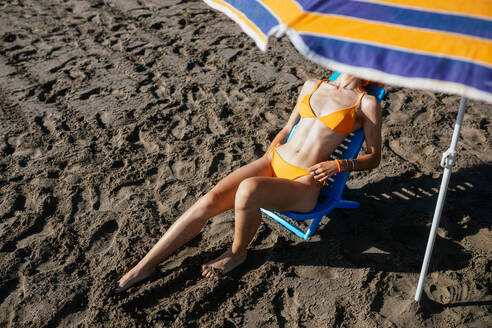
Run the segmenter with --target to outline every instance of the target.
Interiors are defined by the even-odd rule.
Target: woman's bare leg
[[[265,156],[253,162],[236,170],[218,183],[212,190],[202,197],[184,213],[176,221],[146,255],[140,262],[120,279],[117,285],[116,291],[121,292],[127,289],[136,283],[151,276],[155,271],[157,264],[164,260],[177,249],[195,237],[202,229],[208,219],[234,207],[234,203],[235,195],[239,185],[242,181],[250,177],[259,176],[271,176],[270,159]]]
[[[261,218],[260,208],[282,211],[289,211],[306,212],[311,210],[316,204],[320,188],[318,184],[309,175],[296,181],[292,181],[284,179],[263,177],[254,177],[246,179],[241,183],[237,191],[235,201],[235,225],[234,240],[232,246],[226,252],[216,259],[204,265],[202,275],[210,278],[214,278],[221,274],[227,273],[242,263],[246,258],[247,247],[255,235],[259,227]]]

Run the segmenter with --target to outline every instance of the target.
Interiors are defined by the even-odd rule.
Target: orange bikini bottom
[[[291,180],[294,180],[302,176],[311,174],[311,172],[307,170],[293,165],[284,160],[278,153],[276,149],[279,145],[278,143],[275,147],[270,150],[272,153],[271,166],[273,170],[275,177],[284,178]]]

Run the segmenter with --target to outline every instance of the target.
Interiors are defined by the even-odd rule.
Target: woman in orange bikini
[[[360,89],[365,82],[351,75],[341,74],[336,81],[320,80],[309,80],[304,84],[295,107],[287,123],[274,139],[265,155],[251,163],[236,170],[219,182],[216,186],[193,205],[177,220],[138,264],[120,279],[117,285],[117,292],[125,290],[136,283],[150,276],[155,272],[157,264],[198,234],[209,219],[227,210],[235,208],[234,240],[231,247],[223,254],[202,267],[204,277],[213,278],[230,271],[245,261],[247,249],[259,226],[261,217],[260,208],[282,211],[309,212],[316,204],[319,192],[326,179],[340,171],[356,171],[372,169],[379,165],[381,154],[381,111],[377,100]],[[365,155],[352,160],[327,161],[331,154],[351,131],[363,127],[367,151]],[[299,124],[294,135],[288,143],[285,142],[291,130],[300,118]]]

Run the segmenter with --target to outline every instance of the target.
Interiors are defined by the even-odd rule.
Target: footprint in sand
[[[419,163],[421,159],[421,155],[424,151],[424,149],[418,145],[415,141],[409,138],[405,137],[401,137],[401,138],[389,141],[389,148],[395,153],[402,158],[408,161],[415,163]]]
[[[13,278],[0,285],[0,306],[8,299],[11,294],[17,290],[18,290],[19,280],[18,278]],[[1,322],[0,320],[0,324],[1,326]]]
[[[179,160],[178,161],[170,163],[170,167],[172,172],[172,175],[178,179],[183,180],[194,178],[197,167],[197,166],[194,160],[185,161]]]
[[[1,145],[0,150],[4,155],[10,155],[14,153],[15,152],[15,148],[10,144],[8,139],[5,135],[3,145]]]
[[[299,297],[299,294],[291,288],[287,288],[278,292],[273,301],[275,312],[279,323],[286,322],[298,322],[299,320],[301,309]]]
[[[49,223],[49,217],[56,213],[58,206],[58,198],[51,195],[41,198],[38,200],[32,200],[39,214],[35,218],[32,222],[32,224],[19,235],[16,241],[16,248],[22,248],[27,247],[30,245],[34,245],[43,240],[48,236],[54,233],[54,230]]]
[[[449,304],[462,302],[468,300],[469,292],[470,292],[468,286],[465,282],[448,278],[448,277],[438,276],[438,280],[429,285],[429,297],[433,300],[442,304]]]
[[[12,322],[14,317],[17,312],[16,310],[23,298],[23,293],[20,282],[18,276],[16,278],[6,281],[0,285],[0,327],[12,327]]]
[[[101,89],[100,87],[96,87],[89,90],[85,91],[80,94],[79,99],[84,100],[88,100],[91,96],[95,95],[99,95],[101,93]]]
[[[157,143],[150,141],[153,139],[152,138],[149,133],[141,132],[139,135],[139,140],[140,142],[143,146],[145,150],[149,153],[157,153],[159,150],[159,146]]]
[[[492,151],[491,146],[486,137],[483,130],[466,126],[462,128],[461,133],[464,143],[470,147],[473,152],[478,158],[484,162],[492,162]]]
[[[25,210],[26,198],[23,194],[17,194],[12,191],[9,193],[5,192],[0,200],[0,219],[4,219],[9,217],[14,216],[16,211],[21,211]]]
[[[87,296],[83,293],[78,293],[73,296],[71,300],[67,302],[59,309],[51,320],[47,323],[46,327],[77,327],[81,325],[86,319],[87,314],[85,310],[87,306],[88,302]]]
[[[226,163],[224,163],[225,155],[224,153],[220,152],[213,157],[208,170],[208,174],[209,176],[219,171],[221,171],[226,167],[224,167]]]
[[[98,254],[103,252],[110,248],[115,236],[115,234],[119,227],[115,220],[111,220],[106,222],[100,227],[96,231],[92,236],[89,248],[89,254]]]
[[[61,262],[48,260],[47,261],[39,263],[36,267],[36,271],[39,273],[46,273],[51,271],[58,270],[62,269],[64,266],[64,264],[59,263]]]
[[[311,266],[301,266],[295,268],[295,272],[298,276],[302,278],[313,279],[336,279],[340,276],[335,268]]]
[[[193,103],[198,104],[204,99],[206,99],[207,96],[203,89],[194,85],[188,91],[187,95],[187,99]]]
[[[186,136],[189,135],[192,130],[185,120],[181,119],[178,119],[178,121],[173,123],[171,133],[175,138],[179,140],[183,140],[186,139]]]
[[[209,128],[213,135],[219,135],[217,136],[223,135],[227,133],[227,130],[224,124],[223,120],[219,119],[218,115],[212,114],[211,115],[207,115],[208,127]]]

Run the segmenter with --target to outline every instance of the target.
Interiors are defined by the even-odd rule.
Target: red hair
[[[359,87],[363,88],[367,86],[374,85],[382,87],[384,87],[384,84],[377,82],[372,81],[363,79],[359,79],[361,80],[361,84],[360,82]]]

